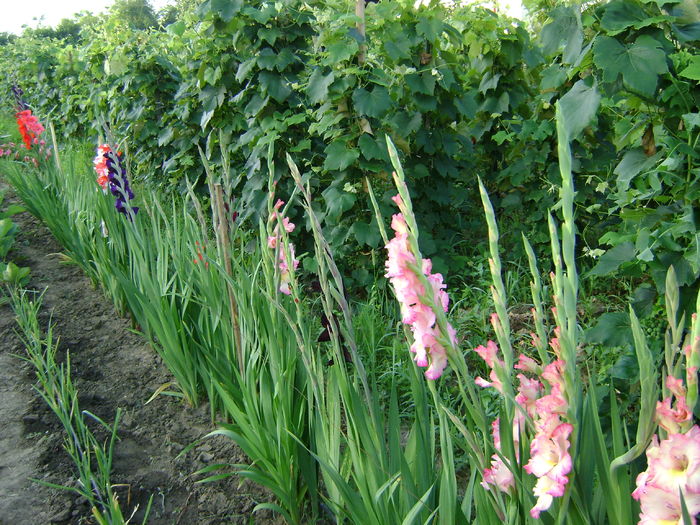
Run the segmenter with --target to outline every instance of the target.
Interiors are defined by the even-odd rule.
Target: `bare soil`
[[[185,406],[177,398],[161,395],[146,405],[153,392],[173,379],[160,359],[138,334],[133,332],[128,321],[117,316],[112,305],[77,267],[61,263],[60,247],[44,226],[26,212],[12,218],[21,230],[9,258],[18,264],[31,267],[30,290],[45,291],[40,319],[45,327],[50,319],[55,324],[54,335],[60,338],[59,353],[70,352],[72,378],[79,393],[80,406],[109,422],[113,421],[117,408],[123,409],[112,477],[125,516],[133,515],[132,524],[141,523],[148,498],[154,496],[148,523],[154,525],[204,525],[230,523],[282,523],[281,519],[264,512],[253,514],[253,508],[260,503],[271,501],[271,495],[252,483],[234,476],[214,483],[198,484],[194,472],[212,463],[247,463],[247,458],[232,442],[222,437],[206,439],[201,445],[178,457],[184,448],[214,429],[207,405],[194,408]],[[93,524],[87,503],[73,493],[45,487],[31,478],[62,485],[75,484],[75,469],[63,447],[64,433],[60,423],[33,389],[35,378],[32,366],[19,359],[25,350],[16,332],[14,315],[9,305],[0,306],[0,525],[73,524]]]

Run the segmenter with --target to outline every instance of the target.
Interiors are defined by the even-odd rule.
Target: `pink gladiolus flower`
[[[515,485],[514,475],[498,454],[493,454],[491,460],[491,467],[483,470],[483,480],[480,485],[489,491],[489,485],[493,485],[503,492],[508,493]],[[500,433],[500,419],[496,418],[492,423],[492,435],[495,448],[500,451],[501,450]],[[517,455],[518,446],[519,433],[515,427],[513,435],[516,453]]]
[[[649,467],[636,478],[637,489],[631,495],[639,501],[641,506],[640,523],[682,523],[682,510],[679,492],[683,492],[683,496],[690,515],[694,516],[700,512],[700,428],[696,424],[685,434],[672,434],[660,443],[655,435],[646,453]],[[695,520],[691,518],[693,525]]]
[[[530,511],[531,516],[536,519],[551,506],[554,497],[563,496],[568,480],[567,474],[571,471],[572,461],[569,451],[570,444],[568,439],[573,429],[572,425],[563,422],[561,418],[566,414],[568,408],[562,375],[564,361],[557,360],[544,367],[541,377],[549,384],[550,390],[548,394],[534,400],[534,411],[532,398],[536,393],[537,385],[521,381],[521,385],[517,399],[535,421],[535,435],[530,444],[530,459],[524,469],[539,479],[532,491],[538,499],[535,505]]]
[[[486,363],[488,367],[493,369],[497,362],[500,366],[505,366],[502,360],[498,359],[497,355],[499,350],[497,345],[493,340],[489,340],[486,346],[481,345],[474,349],[474,350]]]
[[[572,459],[569,453],[570,444],[568,439],[573,429],[572,425],[561,420],[568,408],[562,374],[564,362],[559,360],[552,362],[543,368],[533,359],[521,354],[515,368],[531,373],[540,375],[549,385],[549,394],[542,395],[545,390],[542,382],[535,378],[529,378],[523,374],[517,374],[520,383],[515,400],[524,409],[514,414],[513,425],[514,441],[518,443],[520,434],[524,427],[526,414],[535,421],[535,435],[530,444],[530,460],[524,467],[525,471],[538,478],[533,491],[538,500],[530,512],[532,518],[539,518],[541,512],[550,508],[554,498],[563,495],[569,480],[567,475],[572,470]],[[486,346],[479,346],[475,350],[491,369],[489,381],[479,377],[474,380],[477,385],[486,387],[491,386],[502,392],[503,386],[497,376],[497,371],[506,365],[498,356],[498,347],[493,341],[489,341]],[[509,470],[498,455],[493,455],[490,468],[484,469],[482,486],[493,485],[504,491],[508,491],[511,486],[507,471]],[[500,441],[493,431],[495,448],[500,451]],[[499,320],[492,315],[492,322]]]
[[[514,365],[514,368],[533,374],[539,375],[541,372],[541,366],[533,359],[521,353],[518,358],[518,363]],[[537,337],[535,333],[530,335],[534,338],[533,339]]]
[[[542,383],[536,379],[530,379],[522,374],[518,374],[517,377],[520,381],[520,385],[518,389],[518,393],[515,398],[516,402],[523,407],[529,416],[533,418],[535,417],[537,409],[536,403],[543,389]]]
[[[669,375],[666,380],[666,387],[672,394],[678,398],[686,396],[686,390],[683,384],[683,380]]]
[[[295,228],[295,225],[289,221],[288,217],[284,217],[282,221],[282,224],[285,229],[286,232],[289,233],[293,232]]]
[[[287,259],[284,253],[284,249],[282,247],[280,250],[279,267],[281,272],[280,277],[280,286],[279,291],[287,295],[291,295],[291,291],[290,287],[291,277],[288,264],[287,263]],[[292,261],[293,267],[296,271],[300,262],[295,257],[294,248],[293,244],[289,244],[290,257]]]
[[[494,312],[490,316],[490,322],[495,332],[498,333],[499,329],[501,325],[500,320],[498,314]]]
[[[557,360],[545,366],[541,375],[550,385],[552,388],[552,393],[562,396],[565,390],[564,381],[562,376],[562,372],[565,364],[562,360]]]
[[[656,404],[656,420],[659,425],[670,434],[674,434],[682,432],[687,429],[692,418],[692,411],[688,406],[686,400],[686,390],[681,379],[678,379],[672,376],[668,376],[666,380],[666,386],[673,395]],[[675,408],[672,404],[672,397],[676,397]]]
[[[492,387],[503,394],[503,385],[497,374],[497,368],[502,370],[505,366],[505,362],[497,357],[499,351],[495,342],[489,340],[486,346],[480,345],[473,350],[482,357],[482,358],[491,369],[489,376],[490,382],[480,377],[475,378],[474,382],[479,386],[486,388],[487,387]]]
[[[425,374],[428,379],[434,380],[440,377],[448,363],[447,354],[444,344],[445,340],[456,347],[455,330],[447,325],[447,334],[442,334],[431,304],[440,305],[446,312],[449,304],[449,298],[444,290],[445,286],[442,275],[431,273],[432,263],[427,258],[421,261],[420,269],[417,268],[418,260],[411,248],[409,240],[409,228],[402,213],[393,215],[391,225],[396,235],[387,244],[386,276],[392,284],[397,298],[400,304],[403,323],[410,325],[414,338],[410,349],[415,355],[414,360],[418,366],[428,367]],[[399,195],[391,199],[400,206],[404,205]],[[429,285],[428,290],[421,281],[421,273],[427,280]]]
[[[299,264],[299,260],[295,258],[295,249],[293,244],[289,242],[289,259],[287,258],[287,254],[284,246],[280,244],[281,238],[278,230],[280,223],[287,233],[292,233],[296,226],[286,217],[282,217],[281,221],[278,213],[285,202],[278,198],[273,207],[273,212],[269,219],[270,222],[277,220],[278,221],[273,230],[273,235],[268,236],[267,243],[269,248],[274,250],[278,248],[278,266],[280,270],[280,284],[279,291],[287,295],[291,295],[290,282],[291,282],[290,265],[289,261],[291,259],[291,267],[296,270]]]
[[[551,414],[541,426],[544,432],[538,432],[531,444],[531,457],[529,463],[524,467],[527,472],[536,476],[538,480],[533,490],[534,495],[538,497],[536,504],[530,511],[531,516],[535,519],[539,518],[541,512],[548,509],[551,505],[554,497],[561,497],[564,493],[568,479],[567,475],[572,469],[572,460],[568,451],[570,445],[568,438],[573,430],[572,424],[564,423],[557,424],[559,420],[557,416]],[[549,428],[556,425],[551,432]]]
[[[678,398],[673,409],[671,405],[671,399],[670,397],[661,402],[657,402],[656,411],[656,419],[658,424],[665,430],[670,433],[677,433],[681,431],[681,424],[691,420],[692,414],[687,405],[684,397]]]

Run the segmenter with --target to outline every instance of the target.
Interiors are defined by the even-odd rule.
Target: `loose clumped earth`
[[[54,336],[59,338],[59,361],[65,360],[65,351],[70,351],[71,374],[79,394],[80,407],[111,423],[118,407],[122,409],[112,475],[125,517],[134,513],[131,523],[141,523],[149,496],[154,495],[148,523],[152,525],[247,523],[277,524],[283,520],[264,512],[252,514],[256,504],[271,501],[271,495],[252,483],[234,476],[214,483],[197,484],[196,470],[215,463],[246,463],[248,458],[232,442],[221,437],[209,438],[185,454],[177,456],[188,446],[212,430],[208,406],[186,407],[177,398],[161,395],[146,404],[154,392],[172,378],[156,353],[131,329],[129,321],[118,317],[113,307],[76,266],[65,264],[60,256],[61,248],[43,225],[26,212],[12,218],[21,230],[9,258],[18,264],[31,267],[30,290],[45,291],[40,319],[45,330],[50,320],[55,324]],[[43,486],[32,479],[63,485],[76,484],[76,471],[62,445],[65,434],[61,424],[33,388],[35,380],[33,367],[20,359],[24,352],[12,309],[7,304],[0,307],[0,468],[0,525],[73,524],[93,524],[87,502],[73,493]]]

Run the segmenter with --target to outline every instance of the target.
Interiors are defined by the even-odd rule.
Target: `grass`
[[[84,498],[90,503],[93,517],[99,525],[124,525],[130,521],[123,516],[111,479],[112,462],[120,415],[119,409],[111,425],[90,412],[80,409],[78,402],[78,392],[71,378],[70,355],[66,352],[65,361],[59,365],[56,360],[58,341],[53,334],[54,325],[50,322],[45,335],[40,328],[38,317],[42,302],[42,296],[32,299],[29,291],[13,289],[11,293],[11,304],[16,316],[26,353],[23,358],[34,366],[37,382],[35,389],[60,421],[65,431],[64,448],[75,465],[78,482],[76,486],[62,486],[39,480],[35,481],[54,488],[70,491]],[[97,423],[100,430],[106,432],[107,437],[103,443],[89,427],[89,423]],[[146,524],[152,501],[151,497],[142,523]]]

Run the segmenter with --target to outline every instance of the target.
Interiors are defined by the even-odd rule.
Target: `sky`
[[[86,10],[96,14],[104,11],[112,4],[114,0],[21,0],[17,2],[10,0],[0,0],[0,3],[13,3],[12,7],[4,9],[0,21],[0,32],[21,33],[23,24],[34,28],[40,24],[49,27],[54,27],[64,18],[71,18],[74,13]],[[522,7],[521,0],[490,0],[482,3],[486,4],[495,3],[500,4],[500,10],[518,18],[522,18]],[[170,0],[151,0],[151,4],[156,11],[168,4]]]
[[[20,0],[19,2],[10,0],[0,0],[0,4],[10,4],[4,8],[0,20],[0,32],[21,33],[23,24],[32,27],[37,27],[40,18],[43,17],[42,26],[54,27],[64,18],[71,18],[74,13],[86,10],[96,14],[104,11],[112,4],[114,0]],[[151,0],[151,4],[156,11],[168,4],[168,0]]]

